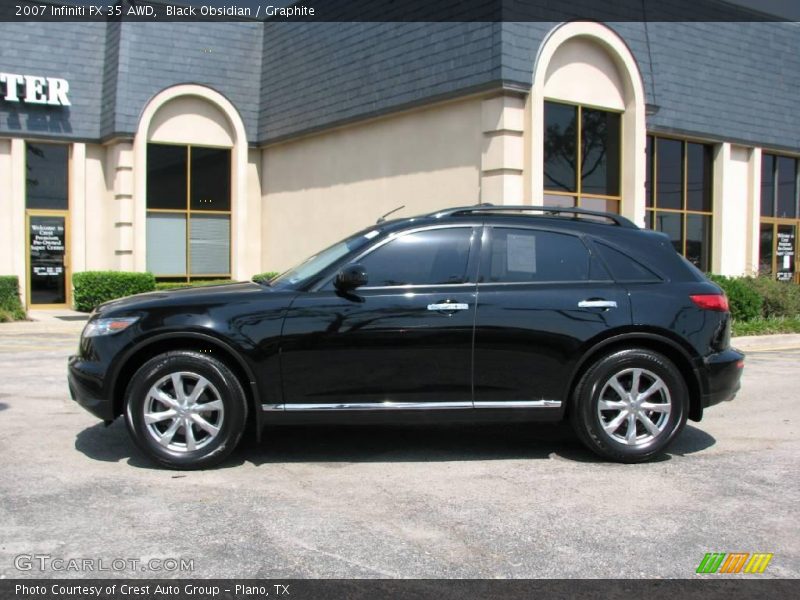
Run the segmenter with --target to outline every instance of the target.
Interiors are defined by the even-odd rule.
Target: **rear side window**
[[[576,236],[546,231],[506,228],[493,228],[488,269],[485,281],[501,283],[520,282],[557,282],[599,280],[609,279],[607,273],[591,254],[582,241]]]
[[[403,235],[386,243],[364,257],[359,261],[366,269],[369,287],[412,285],[458,284],[466,282],[469,254],[473,230],[469,227],[427,230]]]
[[[595,241],[595,248],[610,270],[612,275],[616,281],[621,281],[654,282],[661,281],[661,278],[639,262],[625,254],[611,247]]]

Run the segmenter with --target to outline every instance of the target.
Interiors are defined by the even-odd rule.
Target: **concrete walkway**
[[[776,334],[774,335],[750,336],[736,337],[732,338],[731,345],[740,350],[746,352],[773,351],[780,350],[800,349],[800,334]]]

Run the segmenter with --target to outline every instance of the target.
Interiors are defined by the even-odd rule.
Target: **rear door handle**
[[[469,310],[469,304],[465,303],[444,302],[440,303],[429,304],[426,308],[430,311],[450,311]]]
[[[617,301],[599,300],[583,300],[578,303],[578,308],[617,308]]]

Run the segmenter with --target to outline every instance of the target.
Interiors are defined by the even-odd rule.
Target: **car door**
[[[281,360],[286,409],[362,408],[471,408],[472,339],[475,311],[475,290],[480,238],[478,225],[464,225],[430,227],[399,233],[377,243],[352,261],[364,266],[369,283],[348,293],[338,292],[330,281],[317,290],[299,294],[288,311],[283,330]]]
[[[475,340],[475,407],[480,408],[507,406],[557,408],[566,400],[566,387],[572,370],[586,341],[609,330],[630,324],[630,307],[627,292],[611,280],[604,267],[581,237],[567,232],[508,226],[486,226],[479,277]]]

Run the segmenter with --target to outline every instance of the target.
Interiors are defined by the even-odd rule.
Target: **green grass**
[[[792,317],[776,317],[760,318],[747,321],[734,321],[732,328],[732,336],[745,336],[762,335],[786,333],[800,333],[800,316]]]

